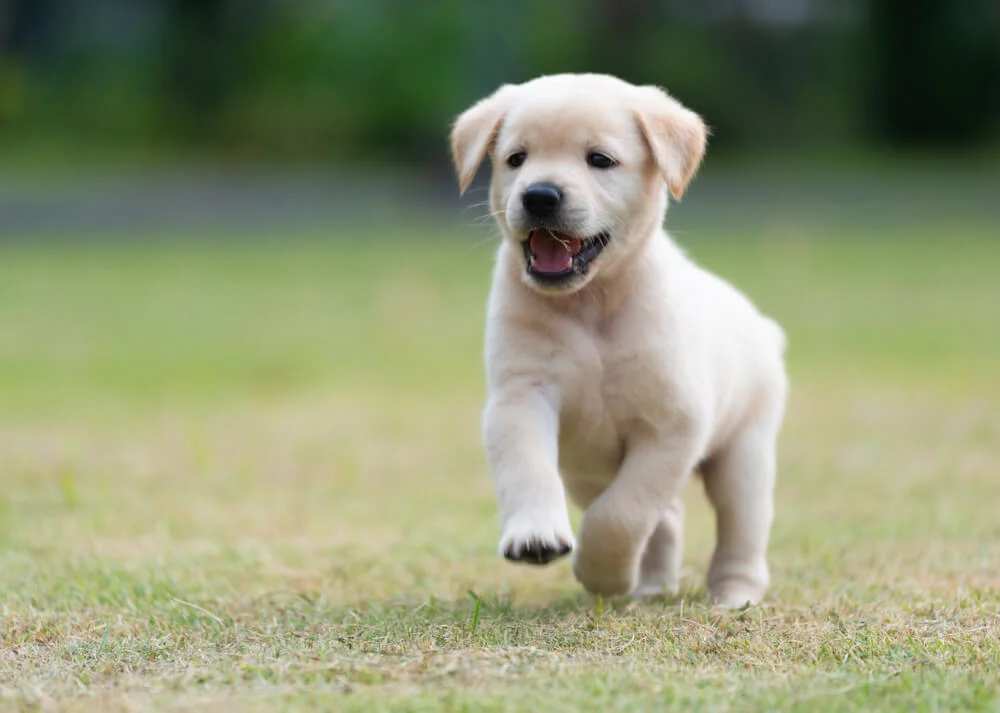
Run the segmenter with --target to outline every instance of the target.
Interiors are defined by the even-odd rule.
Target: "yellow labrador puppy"
[[[699,472],[717,516],[717,543],[708,576],[709,593],[719,605],[738,606],[761,600],[769,583],[766,550],[772,521],[776,441],[785,409],[784,332],[729,284],[692,263],[662,229],[669,193],[679,199],[703,158],[707,131],[701,119],[659,88],[633,85],[607,75],[548,75],[518,86],[506,85],[462,114],[453,127],[450,144],[463,194],[487,154],[493,161],[490,202],[504,236],[497,257],[487,317],[486,362],[489,395],[484,417],[484,437],[502,522],[501,553],[510,561],[545,564],[574,550],[573,573],[588,591],[605,595],[675,593],[682,555],[683,513],[679,493],[689,473]],[[569,522],[566,493],[586,511],[575,542]]]

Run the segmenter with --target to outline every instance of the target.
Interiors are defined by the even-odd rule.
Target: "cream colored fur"
[[[486,363],[489,394],[484,416],[484,437],[502,521],[501,553],[574,549],[573,573],[588,591],[605,595],[675,593],[682,556],[684,510],[677,496],[690,473],[699,472],[717,516],[717,543],[707,582],[714,601],[731,607],[761,600],[769,583],[766,551],[773,515],[776,443],[786,399],[783,332],[733,287],[690,261],[662,229],[670,192],[679,199],[700,163],[707,133],[701,119],[658,88],[635,86],[605,75],[556,75],[501,89],[460,115],[451,134],[453,154],[463,193],[487,154],[494,159],[490,203],[505,237],[498,252],[487,316]],[[562,187],[566,219],[581,237],[607,231],[612,239],[580,282],[561,290],[543,286],[528,275],[522,245],[531,227],[520,200],[526,186],[543,180]],[[575,542],[568,515],[566,494],[586,511]],[[590,150],[599,150],[617,160],[617,167],[600,171],[585,161]],[[518,151],[526,152],[523,166],[510,168],[505,158]]]

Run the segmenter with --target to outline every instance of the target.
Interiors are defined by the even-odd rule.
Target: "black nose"
[[[541,218],[550,215],[557,209],[562,198],[562,194],[556,186],[548,183],[537,183],[529,186],[524,192],[522,198],[524,208],[535,217]]]

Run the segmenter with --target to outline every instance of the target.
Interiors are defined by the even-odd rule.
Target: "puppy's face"
[[[463,193],[487,153],[494,166],[490,192],[491,206],[504,233],[522,259],[524,280],[532,287],[545,292],[572,293],[638,247],[656,231],[666,208],[666,186],[678,198],[699,164],[706,139],[702,120],[657,88],[635,86],[604,75],[561,75],[544,77],[522,85],[505,87],[462,114],[452,133],[452,148]]]

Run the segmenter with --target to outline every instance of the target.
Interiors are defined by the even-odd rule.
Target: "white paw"
[[[573,574],[589,593],[608,597],[626,595],[633,591],[639,579],[639,564],[644,542],[633,537],[628,528],[624,527],[618,510],[602,496],[585,512],[579,534],[579,543],[573,564]]]
[[[505,524],[499,547],[501,555],[512,562],[540,565],[545,565],[570,553],[575,545],[571,528],[565,518],[547,517],[536,515],[519,515],[512,518]]]
[[[736,560],[722,561],[713,561],[709,571],[707,584],[712,602],[717,606],[728,608],[739,608],[760,603],[769,585],[770,578],[766,561],[758,559],[750,562]]]
[[[632,599],[640,599],[650,597],[672,597],[676,596],[679,590],[679,586],[677,582],[656,581],[641,581],[637,587],[631,593]]]
[[[764,587],[756,586],[740,581],[728,581],[713,585],[710,589],[710,597],[714,605],[725,608],[735,609],[757,604],[763,599]]]

